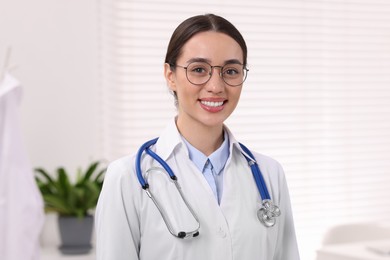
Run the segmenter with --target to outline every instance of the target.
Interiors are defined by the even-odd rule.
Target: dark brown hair
[[[236,27],[224,18],[213,14],[205,14],[191,17],[182,22],[175,30],[172,35],[168,46],[166,55],[165,59],[165,63],[169,63],[172,68],[176,65],[177,60],[181,54],[182,48],[188,40],[196,34],[201,32],[212,31],[223,33],[229,36],[235,40],[240,46],[243,52],[243,62],[244,68],[247,64],[247,47],[244,39],[241,34]]]

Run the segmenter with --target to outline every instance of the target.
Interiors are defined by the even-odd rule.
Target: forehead
[[[240,46],[233,38],[226,34],[218,32],[210,31],[195,34],[191,39],[189,39],[182,48],[181,55],[178,60],[185,62],[195,58],[201,58],[207,60],[214,63],[218,63],[233,59],[238,60],[242,63],[243,61],[243,52]]]

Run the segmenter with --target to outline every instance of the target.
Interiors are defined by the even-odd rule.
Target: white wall
[[[11,64],[16,64],[17,68],[12,73],[24,85],[24,93],[21,109],[21,117],[26,146],[30,156],[31,162],[34,167],[41,166],[51,170],[59,166],[64,166],[72,172],[80,166],[85,167],[88,162],[100,158],[98,139],[99,88],[97,79],[98,71],[98,31],[97,2],[93,0],[78,1],[74,0],[0,0],[0,68],[2,68],[5,59],[7,46],[12,46]]]

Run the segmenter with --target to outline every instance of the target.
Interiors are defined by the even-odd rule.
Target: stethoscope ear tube
[[[196,237],[199,235],[200,223],[198,218],[191,206],[186,199],[177,180],[175,180],[177,179],[173,180],[175,186],[179,193],[181,198],[187,207],[197,223],[197,227],[194,230],[190,231],[181,231],[177,233],[175,233],[170,221],[166,214],[164,210],[153,195],[149,188],[145,189],[145,191],[149,197],[150,197],[157,208],[160,214],[164,221],[169,232],[174,236],[178,238],[184,239],[185,238]],[[163,171],[163,169],[161,168],[153,167],[146,171],[148,172],[155,171]]]
[[[138,179],[141,185],[144,190],[150,187],[149,186],[148,184],[145,180],[142,175],[141,165],[142,155],[144,151],[154,159],[160,163],[167,172],[172,180],[177,180],[177,178],[171,169],[164,160],[151,150],[150,151],[149,147],[157,142],[158,138],[156,138],[147,142],[141,146],[137,153],[136,160],[136,171]]]
[[[163,166],[163,167],[169,175],[172,180],[177,180],[177,178],[170,167],[169,166],[164,160],[151,150],[148,147],[147,149],[146,147],[145,152],[158,162],[159,164]]]
[[[142,188],[145,190],[149,188],[149,186],[145,180],[142,175],[141,164],[142,155],[145,150],[146,149],[157,142],[158,138],[155,138],[143,144],[139,149],[136,156],[136,162],[135,167],[136,165],[136,171],[137,177],[140,183]]]
[[[192,237],[196,237],[199,235],[200,223],[198,218],[196,214],[186,199],[177,180],[177,178],[170,167],[164,160],[151,150],[150,151],[149,147],[157,142],[158,137],[147,142],[140,147],[136,156],[136,169],[137,177],[143,189],[145,190],[146,194],[150,197],[160,213],[170,233],[174,236],[182,239]],[[143,177],[142,174],[141,164],[142,156],[144,151],[159,163],[164,169],[174,183],[182,199],[191,213],[197,223],[196,229],[187,232],[181,231],[176,234],[173,229],[171,224],[163,209],[157,201],[150,190],[149,185]],[[146,172],[153,171],[159,168],[153,167]]]

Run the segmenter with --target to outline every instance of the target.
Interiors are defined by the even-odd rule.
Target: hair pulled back
[[[207,14],[203,15],[199,15],[191,17],[182,22],[174,31],[169,42],[165,59],[165,63],[167,63],[173,67],[175,66],[178,58],[180,57],[182,49],[186,42],[190,39],[196,34],[201,32],[212,31],[223,33],[229,36],[235,40],[240,46],[243,52],[243,62],[244,68],[247,64],[247,47],[244,39],[241,34],[238,30],[234,25],[224,18],[213,14]]]

